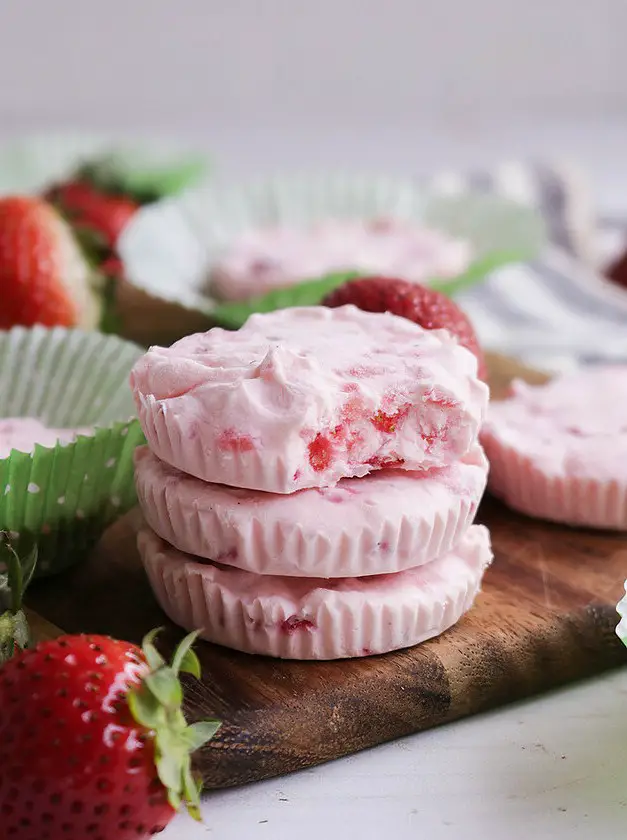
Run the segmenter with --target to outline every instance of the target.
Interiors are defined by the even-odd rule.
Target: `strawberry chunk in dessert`
[[[351,305],[338,308],[302,307],[255,315],[236,333],[217,329],[184,338],[169,348],[152,347],[137,363],[130,377],[140,420],[152,451],[165,462],[204,481],[278,493],[290,493],[303,488],[335,485],[341,478],[362,477],[376,469],[393,466],[413,471],[445,466],[462,458],[474,444],[487,405],[488,389],[476,376],[477,360],[445,330],[428,330],[392,313],[367,313]]]

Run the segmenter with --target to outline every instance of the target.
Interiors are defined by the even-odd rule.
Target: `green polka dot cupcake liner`
[[[36,445],[31,453],[14,450],[0,460],[0,531],[8,532],[13,545],[20,551],[36,541],[40,547],[36,576],[41,577],[61,572],[84,557],[110,523],[130,509],[137,502],[134,484],[133,452],[145,440],[137,419],[128,380],[130,370],[143,351],[137,346],[113,336],[58,328],[35,327],[30,329],[19,327],[0,333],[0,418],[35,418],[52,429],[84,429],[72,442],[58,442],[53,446]]]

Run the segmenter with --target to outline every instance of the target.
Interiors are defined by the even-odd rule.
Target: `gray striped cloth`
[[[502,165],[489,172],[465,176],[455,173],[445,173],[430,181],[431,185],[449,194],[472,190],[492,192],[535,206],[544,218],[551,243],[545,254],[533,263],[509,267],[494,273],[483,283],[463,294],[459,301],[472,319],[484,347],[520,358],[526,363],[546,370],[559,371],[590,363],[627,361],[627,292],[606,280],[597,269],[600,259],[596,246],[598,232],[589,193],[581,174],[571,165],[560,165],[511,163]]]

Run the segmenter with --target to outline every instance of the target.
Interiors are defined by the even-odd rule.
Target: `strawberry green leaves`
[[[181,672],[189,673],[197,679],[200,679],[201,673],[201,667],[198,658],[191,648],[198,636],[198,632],[194,632],[185,637],[179,645],[174,655],[172,663],[172,670],[177,674]]]
[[[142,645],[142,650],[151,670],[155,671],[165,665],[165,661],[154,645],[154,641],[157,635],[161,632],[161,627],[153,630],[145,636]]]
[[[35,543],[21,561],[15,551],[6,532],[0,532],[0,664],[13,656],[16,648],[23,649],[29,645],[30,637],[27,620],[22,608],[23,595],[33,576],[37,561],[37,547]]]
[[[200,786],[193,776],[191,768],[191,754],[212,739],[221,726],[221,722],[216,720],[203,721],[188,725],[182,712],[183,692],[179,677],[180,672],[192,674],[195,678],[200,678],[200,663],[192,647],[199,633],[192,633],[183,639],[174,653],[171,665],[167,664],[154,645],[157,630],[147,635],[143,643],[142,649],[150,670],[143,678],[140,687],[128,694],[128,704],[132,715],[138,723],[154,732],[155,752],[155,761],[159,778],[168,791],[168,800],[176,811],[184,805],[193,818],[200,819]]]
[[[207,721],[202,721],[189,725],[184,732],[184,739],[187,741],[190,752],[194,752],[214,737],[221,725],[217,720],[209,720]]]
[[[173,709],[181,706],[183,698],[182,686],[176,675],[172,669],[168,667],[162,667],[157,670],[147,675],[144,680],[145,684],[154,698],[166,709]]]

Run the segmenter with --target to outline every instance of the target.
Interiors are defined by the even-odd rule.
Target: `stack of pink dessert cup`
[[[137,541],[154,595],[173,622],[188,630],[199,630],[204,639],[245,652],[292,659],[333,659],[374,655],[416,645],[449,629],[471,608],[492,557],[489,532],[473,521],[487,481],[488,464],[478,439],[488,400],[488,388],[477,376],[477,360],[446,331],[428,331],[395,315],[366,313],[348,305],[335,309],[308,307],[252,316],[237,333],[216,329],[182,339],[170,348],[152,347],[132,370],[131,383],[147,444],[136,452],[136,486],[145,521]]]

